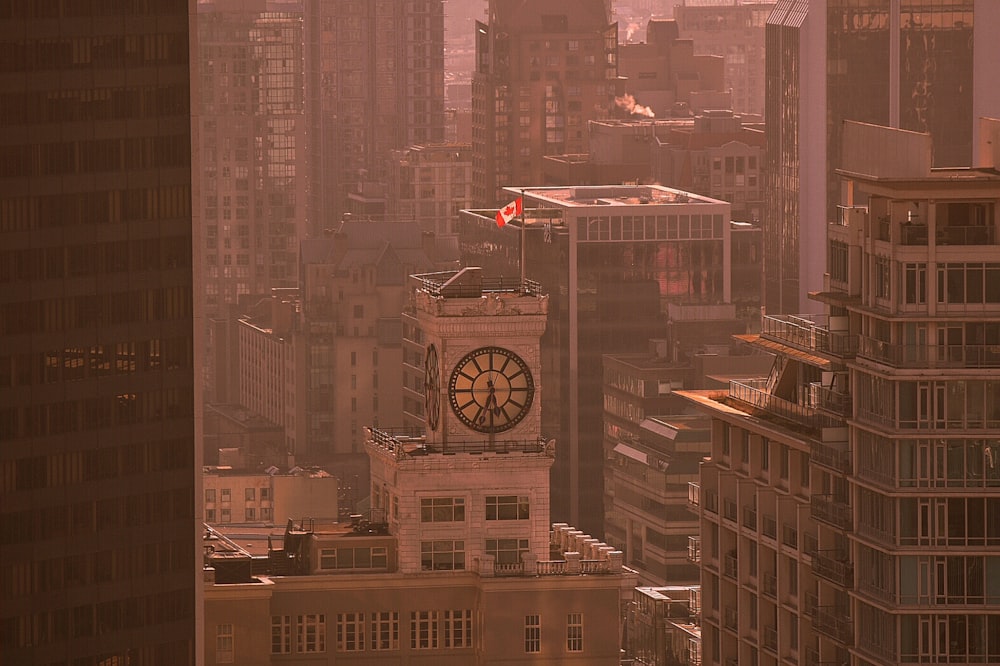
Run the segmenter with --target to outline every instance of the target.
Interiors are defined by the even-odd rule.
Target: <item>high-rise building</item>
[[[858,123],[846,123],[843,129],[845,198],[837,219],[828,226],[828,262],[823,291],[812,295],[828,309],[823,316],[765,315],[760,336],[750,341],[777,354],[768,378],[731,382],[729,391],[689,395],[713,420],[713,448],[690,498],[700,507],[702,575],[706,658],[717,662],[898,664],[927,662],[988,663],[1000,660],[1000,616],[995,613],[1000,560],[992,554],[1000,540],[1000,468],[996,464],[1000,418],[1000,261],[998,216],[1000,122],[985,122],[981,169],[932,169],[932,136]]]
[[[765,305],[772,314],[805,312],[811,307],[805,293],[822,289],[823,228],[835,216],[840,184],[833,171],[840,165],[842,123],[848,119],[932,134],[934,166],[969,166],[972,160],[976,118],[1000,114],[1000,93],[993,84],[992,68],[1000,59],[1000,43],[991,35],[1000,21],[1000,5],[989,0],[964,0],[947,4],[921,0],[830,0],[820,3],[803,0],[779,0],[766,25],[765,117],[767,124],[765,226]]]
[[[14,1],[0,4],[0,269],[0,660],[5,664],[115,664],[170,665],[195,663],[197,602],[195,410],[193,370],[191,137],[188,0],[145,1],[95,3]]]
[[[552,472],[553,515],[593,534],[603,534],[603,354],[646,350],[649,338],[660,337],[667,327],[669,304],[716,305],[730,303],[731,283],[727,268],[730,252],[729,203],[659,186],[610,186],[606,187],[534,187],[523,190],[525,213],[525,274],[545,286],[550,295],[549,321],[542,343],[544,358],[542,369],[546,395],[541,406],[545,431],[562,433]],[[481,265],[498,274],[518,275],[520,260],[520,218],[498,229],[492,213],[468,211],[458,233],[465,265]],[[522,195],[521,190],[507,189],[507,197]]]
[[[674,8],[674,16],[678,23],[681,36],[692,40],[695,54],[722,56],[725,63],[725,87],[732,93],[732,109],[738,113],[764,115],[765,24],[777,0],[729,0],[725,2],[698,0],[686,0]]]
[[[384,184],[388,177],[391,151],[416,144],[441,143],[444,139],[444,0],[391,0],[376,2],[353,0],[304,0],[307,50],[307,80],[311,135],[315,151],[310,166],[314,188],[310,194],[322,216],[313,230],[313,235],[348,210],[348,195],[367,183]],[[378,194],[383,207],[385,194]]]
[[[611,22],[608,0],[549,0],[544,3],[531,3],[520,0],[490,0],[488,9],[489,23],[476,22],[476,67],[473,77],[473,199],[480,208],[498,205],[502,187],[543,182],[543,156],[587,152],[587,121],[609,117],[617,90],[617,26]]]
[[[388,202],[387,219],[414,223],[424,231],[434,233],[439,236],[454,235],[460,211],[471,207],[472,157],[470,143],[445,143],[428,145],[415,145],[401,150],[393,151],[388,182]]]

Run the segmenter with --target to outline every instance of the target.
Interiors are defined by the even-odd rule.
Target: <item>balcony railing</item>
[[[737,520],[737,515],[738,511],[736,501],[729,498],[723,498],[723,517],[731,521],[736,522]]]
[[[843,474],[850,474],[852,469],[851,452],[844,447],[840,447],[826,443],[815,441],[810,442],[810,461],[839,472]]]
[[[757,530],[757,512],[751,507],[748,506],[743,508],[743,525],[748,529],[753,530]]]
[[[762,519],[762,528],[761,530],[764,535],[773,539],[777,539],[777,528],[776,519],[772,516],[764,515]]]
[[[806,647],[805,654],[804,666],[843,666],[846,662],[843,660],[829,660],[823,661],[821,660],[819,651],[811,647]]]
[[[946,226],[937,228],[935,237],[937,245],[995,245],[995,230],[993,226],[977,225],[970,226]]]
[[[817,407],[840,416],[846,417],[850,416],[852,404],[850,394],[845,392],[837,391],[828,387],[824,386],[819,382],[809,383],[811,403]]]
[[[854,356],[857,350],[856,336],[850,334],[846,331],[833,331],[829,329],[828,318],[824,315],[766,315],[762,317],[761,334],[766,339],[787,343],[804,350],[826,353],[842,358],[849,358]]]
[[[843,587],[848,588],[853,587],[853,564],[849,562],[846,553],[838,550],[825,550],[814,553],[812,568],[816,575]]]
[[[699,563],[701,560],[701,536],[688,536],[688,560],[694,563]]]
[[[724,623],[725,627],[731,630],[736,631],[738,627],[738,613],[736,608],[731,606],[726,606],[724,613]]]
[[[910,345],[898,344],[875,339],[867,336],[858,336],[858,347],[857,356],[897,368],[993,368],[1000,367],[1000,345],[950,345],[933,348],[926,345]]]
[[[797,549],[798,545],[798,531],[794,526],[787,524],[783,524],[782,529],[782,543],[790,548]]]
[[[763,630],[762,639],[762,646],[772,651],[777,651],[777,629],[773,626],[765,626]]]
[[[688,484],[688,505],[696,510],[700,505],[700,483],[690,482]]]
[[[850,506],[845,502],[832,499],[833,495],[811,495],[811,515],[816,519],[844,530],[852,529],[853,518]]]
[[[765,572],[762,578],[762,586],[761,590],[764,594],[773,598],[777,598],[777,578],[775,574],[770,572]]]
[[[767,379],[750,379],[748,380],[731,380],[729,391],[730,398],[778,417],[786,419],[813,429],[843,426],[840,422],[824,414],[820,414],[813,407],[796,403],[773,395],[766,390]]]
[[[817,607],[812,617],[812,623],[814,628],[821,633],[845,645],[851,645],[853,641],[853,623],[847,607],[834,605]]]
[[[736,555],[729,553],[724,556],[724,574],[729,577],[735,579],[738,577],[738,561]]]

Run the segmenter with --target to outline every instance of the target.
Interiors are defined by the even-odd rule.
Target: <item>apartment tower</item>
[[[608,0],[551,0],[536,4],[523,0],[489,0],[488,23],[476,22],[476,68],[473,75],[473,199],[480,207],[498,206],[502,187],[543,183],[543,156],[588,152],[587,122],[608,117],[614,105],[617,74],[617,25],[611,22]]]
[[[768,378],[731,382],[728,392],[687,394],[713,419],[713,451],[689,497],[700,507],[706,658],[725,663],[782,663],[879,665],[917,663],[990,663],[1000,660],[999,560],[994,553],[1000,541],[1000,469],[996,465],[1000,419],[1000,257],[997,214],[1000,184],[997,120],[981,123],[984,150],[975,169],[932,169],[932,136],[858,123],[845,123],[842,177],[848,194],[828,230],[828,261],[823,290],[812,295],[828,309],[822,316],[764,316],[761,335],[746,339],[777,354]]]
[[[186,0],[42,3],[24,0],[0,3],[0,322],[0,661],[6,664],[133,664],[170,666],[195,663],[197,601],[195,583],[196,564],[192,278],[192,212],[189,47],[189,4]]]

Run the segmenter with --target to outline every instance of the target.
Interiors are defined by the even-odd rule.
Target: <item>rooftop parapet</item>
[[[508,276],[484,277],[479,267],[469,267],[456,271],[412,275],[411,279],[416,283],[415,302],[417,309],[439,316],[466,317],[470,315],[546,314],[548,309],[548,297],[543,292],[540,284],[532,280]]]
[[[417,457],[465,454],[473,454],[480,455],[488,453],[502,454],[517,453],[550,457],[554,457],[554,440],[546,440],[541,437],[534,439],[497,439],[492,441],[476,439],[470,440],[460,440],[448,439],[447,450],[427,444],[423,431],[402,428],[390,429],[366,427],[367,435],[366,444],[375,450],[391,457],[398,461]]]

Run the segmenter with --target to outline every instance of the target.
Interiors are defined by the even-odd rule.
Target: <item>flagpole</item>
[[[526,292],[526,237],[526,233],[524,197],[524,187],[520,191],[521,203],[521,228],[520,251],[521,286],[520,288]]]

